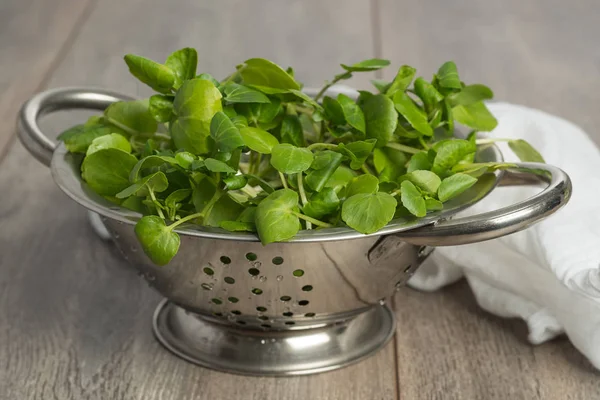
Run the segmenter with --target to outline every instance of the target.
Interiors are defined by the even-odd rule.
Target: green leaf
[[[437,79],[440,87],[450,89],[461,89],[462,87],[461,82],[458,75],[457,68],[454,62],[450,61],[443,64],[439,69],[437,75]]]
[[[385,80],[377,79],[371,80],[372,85],[373,84],[380,94],[385,94],[388,89],[390,88],[391,84],[392,83]]]
[[[218,227],[222,221],[233,220],[237,219],[244,207],[239,204],[228,195],[224,195],[216,202],[210,211],[203,220],[204,225],[209,226]]]
[[[261,178],[251,174],[245,174],[244,176],[248,178],[248,184],[251,186],[260,186],[262,190],[269,194],[273,192],[274,192],[274,188],[267,182]]]
[[[446,140],[436,143],[434,149],[437,153],[433,162],[432,171],[439,175],[444,173],[466,157],[476,152],[476,146],[470,141],[459,139],[452,139],[450,140]]]
[[[392,96],[399,91],[404,92],[409,86],[413,79],[416,72],[416,69],[407,65],[402,65],[399,69],[394,79],[389,88],[385,92],[387,96]]]
[[[281,139],[282,143],[287,143],[291,144],[295,146],[301,147],[305,146],[304,134],[301,122],[297,115],[286,115],[283,120],[281,125],[280,132]]]
[[[170,121],[174,117],[173,98],[169,96],[161,95],[152,95],[149,100],[149,106],[148,110],[150,114],[156,121],[164,123]]]
[[[362,107],[365,119],[366,136],[377,140],[376,147],[382,147],[392,139],[398,120],[397,114],[394,107],[394,103],[390,99],[384,95],[374,95],[366,99]]]
[[[381,174],[386,168],[392,168],[396,169],[398,173],[403,173],[407,160],[407,156],[402,152],[394,149],[386,148],[375,149],[373,155],[373,163],[375,167],[377,173]]]
[[[196,159],[196,158],[192,153],[186,152],[179,152],[175,154],[175,158],[177,162],[182,168],[187,169],[191,169],[192,164]]]
[[[339,102],[335,99],[328,96],[325,96],[322,101],[323,107],[324,108],[326,117],[335,125],[345,125],[346,121],[345,119],[343,110]]]
[[[175,81],[173,86],[176,90],[182,85],[184,81],[193,79],[195,78],[198,58],[197,51],[193,48],[187,48],[179,49],[173,53],[166,59],[165,66],[169,67],[175,74]]]
[[[330,187],[334,189],[338,194],[341,189],[345,187],[350,180],[355,176],[354,172],[350,169],[342,165],[341,164],[334,172],[326,183],[325,182],[325,187]]]
[[[459,92],[451,94],[447,97],[452,107],[453,106],[461,105],[465,106],[493,98],[493,93],[491,89],[484,85],[480,84],[474,84],[466,86]]]
[[[143,216],[137,223],[135,227],[135,233],[146,255],[157,265],[162,266],[167,265],[177,253],[179,249],[180,243],[179,235],[166,226],[164,220],[157,216]]]
[[[198,75],[197,74],[196,79],[202,79],[210,81],[215,87],[219,87],[219,82],[210,74],[206,73],[202,73]]]
[[[219,225],[222,228],[228,231],[235,232],[241,231],[252,232],[256,232],[256,225],[251,222],[229,221],[221,221]]]
[[[342,206],[342,219],[348,226],[364,234],[370,234],[376,232],[388,224],[393,218],[397,204],[396,199],[388,193],[380,192],[375,193],[359,193],[347,199]]]
[[[236,176],[231,176],[224,179],[223,180],[228,190],[237,190],[242,188],[246,186],[248,182],[248,178],[243,175],[234,175]]]
[[[443,203],[438,200],[431,197],[425,197],[425,202],[427,210],[428,211],[438,211],[443,210]]]
[[[93,191],[104,196],[113,196],[130,185],[129,176],[130,172],[136,164],[137,160],[133,155],[118,149],[111,148],[100,150],[85,157],[82,165],[82,177]]]
[[[442,109],[443,113],[442,116],[443,122],[444,120],[446,124],[445,129],[448,135],[448,136],[452,136],[454,133],[454,124],[455,126],[454,119],[454,115],[453,110],[448,99],[444,99],[443,104],[442,102],[443,107]]]
[[[216,187],[212,180],[211,180],[205,176],[193,187],[192,198],[192,202],[197,213],[198,212],[203,212],[205,208],[216,193]]]
[[[276,64],[268,60],[260,58],[253,58],[245,61],[243,66],[239,70],[245,84],[262,86],[279,89],[294,89],[299,90],[300,86],[286,71]]]
[[[259,91],[253,89],[233,82],[225,85],[224,89],[225,96],[225,100],[230,103],[269,103],[270,101],[268,97]]]
[[[314,194],[310,199],[310,200],[303,209],[303,213],[309,216],[317,219],[334,212],[339,208],[340,201],[334,189],[332,188],[326,188],[320,192]]]
[[[455,120],[464,125],[479,131],[492,131],[497,125],[497,121],[496,119],[482,102],[478,102],[467,105],[460,105],[453,108],[452,112]]]
[[[384,68],[390,64],[389,60],[373,58],[356,63],[351,65],[347,65],[341,64],[342,68],[349,72],[375,71]]]
[[[178,189],[169,194],[165,200],[165,206],[171,208],[176,208],[177,204],[182,202],[188,198],[192,194],[192,190],[190,189]]]
[[[416,216],[421,217],[425,216],[427,211],[426,204],[425,200],[419,191],[412,182],[406,180],[401,183],[401,200],[402,204],[411,214]]]
[[[440,102],[444,99],[443,95],[438,92],[432,84],[428,82],[424,79],[420,77],[415,80],[414,87],[415,92],[418,97],[422,100],[426,110],[430,112],[436,104]]]
[[[270,103],[243,103],[236,105],[236,109],[251,122],[254,124],[259,124],[257,123],[266,124],[272,122],[279,114],[282,110],[281,102],[279,99],[273,98]]]
[[[346,189],[346,197],[348,198],[356,194],[363,193],[374,193],[378,191],[379,185],[379,180],[374,175],[365,174],[354,178],[350,181]]]
[[[341,107],[345,120],[351,126],[361,132],[365,134],[365,118],[362,110],[352,99],[347,96],[343,94],[339,94],[337,98],[338,103]]]
[[[210,126],[210,136],[214,139],[219,151],[224,152],[230,152],[237,148],[244,146],[244,142],[238,129],[224,113],[220,111],[217,111],[212,118]]]
[[[87,149],[86,156],[92,154],[97,151],[104,149],[113,148],[119,149],[128,153],[131,153],[131,146],[128,140],[124,136],[114,133],[102,136],[95,138]]]
[[[151,155],[139,160],[131,170],[129,177],[129,182],[133,183],[137,182],[140,178],[142,176],[150,174],[159,170],[166,170],[165,166],[166,167],[174,165],[180,165],[177,159],[173,157],[155,155]]]
[[[477,178],[461,173],[457,173],[443,180],[440,185],[438,191],[438,198],[441,202],[445,202],[457,196],[472,186],[477,182]]]
[[[312,98],[303,92],[302,92],[298,90],[290,89],[288,92],[303,100],[306,103],[310,105],[317,110],[322,112],[323,111],[323,107]]]
[[[408,174],[406,178],[415,185],[423,191],[433,194],[437,193],[437,191],[441,183],[441,179],[434,173],[430,171],[426,170],[415,170]]]
[[[343,156],[340,153],[327,150],[319,152],[314,155],[314,160],[311,166],[312,171],[309,172],[306,176],[305,181],[309,188],[315,191],[320,192],[325,186],[330,179],[341,164]]]
[[[163,172],[159,171],[142,178],[138,181],[116,194],[115,197],[121,199],[129,197],[133,195],[144,197],[149,194],[149,189],[157,193],[165,191],[168,187],[169,183],[166,176]]]
[[[530,144],[524,140],[521,139],[517,140],[511,140],[508,144],[511,149],[519,158],[523,162],[532,162],[545,163],[544,159],[538,151]]]
[[[168,67],[143,57],[135,55],[129,54],[124,57],[124,59],[131,74],[137,78],[142,82],[146,84],[156,91],[160,93],[166,94],[170,93],[172,88],[175,83],[176,77],[175,72]]]
[[[412,100],[405,92],[397,91],[392,99],[396,110],[407,120],[412,127],[424,135],[429,136],[433,136],[433,130],[429,124],[426,115]]]
[[[106,126],[97,124],[88,126],[80,125],[75,126],[65,131],[58,136],[58,140],[63,141],[68,151],[74,153],[86,153],[88,148],[95,139],[107,135],[111,133],[111,129]]]
[[[294,214],[298,212],[298,194],[294,191],[290,189],[282,189],[272,193],[260,202],[256,210],[255,221],[258,234],[263,244],[288,240],[296,235],[300,227],[299,218]]]
[[[141,214],[147,214],[147,210],[143,202],[145,200],[144,199],[140,197],[133,196],[126,199],[125,199],[121,202],[121,206],[127,209],[137,212]]]
[[[250,149],[262,154],[271,154],[273,147],[279,144],[278,140],[272,135],[266,131],[259,128],[247,127],[240,129],[240,133],[242,137],[244,142]]]
[[[351,159],[350,167],[355,170],[360,169],[372,152],[376,144],[376,139],[369,139],[365,141],[356,141],[345,144],[341,142],[338,146],[339,151]]]
[[[177,149],[181,149],[197,155],[207,153],[209,149],[207,139],[210,135],[210,127],[211,121],[215,113],[222,111],[221,94],[219,90],[210,81],[202,79],[186,80],[175,96],[174,107],[177,117],[175,121],[170,124],[170,129],[173,140]]]
[[[156,132],[158,127],[157,122],[149,111],[149,104],[148,100],[137,100],[135,101],[121,101],[113,103],[104,111],[104,115],[107,120],[121,129],[130,134],[152,134]]]
[[[225,162],[221,161],[212,158],[208,158],[204,160],[205,165],[208,170],[212,172],[228,173],[235,173],[236,171],[227,164]]]
[[[314,159],[311,151],[307,149],[294,146],[286,143],[287,144],[279,144],[273,147],[272,150],[270,164],[277,170],[283,173],[290,174],[299,173],[308,169],[311,165]]]
[[[242,115],[237,115],[235,116],[230,118],[232,122],[238,129],[242,129],[243,128],[248,127],[247,119]]]

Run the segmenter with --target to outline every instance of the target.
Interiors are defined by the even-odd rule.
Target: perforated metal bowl
[[[435,246],[456,245],[491,239],[523,229],[556,211],[568,201],[571,185],[568,176],[558,168],[543,164],[520,164],[513,170],[484,177],[471,189],[445,205],[445,209],[421,219],[397,219],[374,235],[363,235],[347,228],[302,231],[290,242],[262,245],[254,234],[242,234],[193,226],[177,230],[181,237],[180,251],[167,266],[157,267],[144,254],[132,229],[140,215],[107,202],[90,190],[81,180],[77,158],[67,152],[63,146],[57,146],[41,132],[36,122],[39,117],[54,110],[77,108],[102,110],[112,102],[129,98],[106,90],[75,88],[61,88],[38,94],[23,106],[19,120],[19,133],[21,140],[34,156],[50,167],[55,181],[68,196],[91,211],[99,214],[112,239],[124,256],[166,300],[159,305],[154,317],[154,332],[163,345],[181,357],[201,365],[230,372],[261,375],[285,375],[314,373],[338,368],[373,354],[392,337],[395,327],[394,315],[384,304],[386,299],[406,282]],[[450,219],[453,215],[480,200],[498,184],[529,184],[543,182],[547,185],[539,194],[513,206],[468,218]],[[501,161],[501,156],[494,146],[477,154],[480,161]]]

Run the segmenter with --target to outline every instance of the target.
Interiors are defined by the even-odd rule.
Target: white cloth
[[[600,151],[584,132],[572,123],[537,110],[511,104],[493,103],[488,106],[498,120],[498,127],[488,136],[499,138],[517,138],[527,140],[542,154],[547,163],[560,167],[571,177],[573,190],[570,202],[562,209],[545,220],[524,231],[490,241],[462,246],[438,248],[408,283],[414,289],[433,291],[465,276],[480,306],[489,312],[504,317],[518,317],[525,320],[529,328],[529,341],[534,344],[542,343],[564,332],[579,351],[586,355],[595,367],[600,368]],[[524,187],[505,187],[495,189],[490,195],[461,215],[470,215],[499,208],[529,197],[540,189]],[[506,161],[518,161],[506,144],[499,144]]]

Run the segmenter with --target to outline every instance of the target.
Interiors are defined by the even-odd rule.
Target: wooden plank
[[[600,391],[598,373],[566,339],[562,338],[534,347],[526,341],[527,331],[524,321],[513,319],[508,320],[493,316],[481,310],[476,303],[466,281],[461,282],[434,293],[422,293],[406,288],[400,291],[395,297],[395,307],[398,320],[397,343],[400,398],[404,400],[423,399],[521,399],[525,400],[536,399],[595,399]]]
[[[76,35],[78,24],[84,19],[90,0],[3,0],[0,4],[0,69],[0,119],[4,122],[0,132],[0,159],[14,132],[15,116],[21,104],[37,90],[41,87],[49,72],[70,44],[69,38]]]
[[[335,372],[312,376],[281,379],[240,377],[211,371],[184,362],[164,350],[152,336],[150,320],[159,298],[121,259],[112,246],[99,240],[86,222],[85,212],[65,197],[53,184],[48,171],[26,154],[21,145],[14,145],[0,170],[0,186],[7,194],[0,204],[2,227],[0,234],[0,344],[0,360],[4,360],[0,373],[0,392],[10,399],[199,399],[392,399],[396,397],[394,344],[361,363]],[[299,78],[309,85],[315,85],[337,72],[337,63],[372,57],[370,29],[362,18],[369,13],[369,4],[358,0],[276,2],[271,0],[203,2],[184,0],[166,2],[155,0],[105,0],[99,3],[72,48],[53,75],[49,86],[94,85],[116,89],[131,94],[148,94],[147,90],[130,77],[122,59],[123,53],[132,52],[163,60],[172,50],[189,45],[199,48],[201,69],[222,77],[237,63],[251,56],[269,57],[285,65],[294,65]],[[81,115],[73,114],[47,118],[43,126],[52,136],[69,124],[77,123]],[[344,39],[351,41],[353,46],[340,46]],[[369,78],[364,76],[357,81],[364,86]]]
[[[409,64],[415,66],[421,75],[428,78],[444,61],[453,60],[458,64],[460,74],[467,82],[488,84],[494,91],[496,99],[537,108],[566,118],[581,126],[600,144],[600,132],[597,128],[600,121],[597,106],[600,102],[600,92],[592,89],[600,86],[600,51],[595,40],[600,34],[600,27],[596,0],[582,0],[568,3],[557,0],[537,0],[524,2],[517,0],[483,2],[475,0],[414,2],[391,0],[378,0],[383,42],[381,56],[393,60],[394,65]],[[391,80],[395,72],[389,68],[385,70],[385,77]]]

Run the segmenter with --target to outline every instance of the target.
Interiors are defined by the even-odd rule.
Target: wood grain
[[[22,103],[39,89],[62,54],[62,50],[68,47],[70,38],[76,37],[77,29],[84,19],[91,2],[90,0],[3,0],[0,5],[0,72],[0,119],[4,122],[0,132],[0,159],[14,133],[15,115]]]
[[[597,128],[600,121],[597,107],[600,102],[600,92],[594,88],[600,87],[600,49],[595,42],[600,34],[600,13],[597,0],[579,0],[567,3],[559,0],[537,0],[524,2],[517,0],[486,2],[471,0],[414,2],[391,0],[377,0],[382,40],[381,56],[392,60],[394,65],[407,63],[416,67],[420,75],[429,78],[444,61],[453,60],[457,63],[460,75],[468,82],[488,84],[495,91],[495,99],[537,108],[570,120],[581,126],[600,144],[600,132]],[[384,75],[388,79],[392,79],[396,71],[387,68]]]
[[[91,231],[83,210],[65,197],[53,184],[48,170],[32,159],[19,144],[12,147],[0,170],[0,189],[11,188],[7,199],[0,203],[1,230],[0,235],[0,344],[0,359],[5,364],[0,370],[0,397],[10,399],[139,399],[147,400],[224,399],[396,399],[394,346],[390,344],[375,356],[357,365],[333,372],[314,376],[282,379],[240,377],[211,371],[187,363],[171,355],[158,344],[151,333],[151,315],[160,298],[120,258],[109,244],[101,242]],[[338,0],[325,3],[317,0],[280,2],[274,0],[205,2],[182,0],[167,2],[155,0],[104,0],[97,5],[77,39],[52,76],[48,86],[96,85],[116,89],[129,94],[147,95],[149,91],[131,78],[122,60],[123,53],[132,52],[163,60],[171,50],[194,45],[200,52],[200,69],[223,77],[236,64],[251,56],[269,57],[285,65],[294,65],[298,77],[308,85],[318,85],[336,72],[340,62],[372,57],[371,27],[362,20],[369,15],[369,4],[358,0]],[[42,126],[52,137],[67,125],[79,122],[80,113],[47,117]],[[344,37],[352,41],[353,46],[338,46]],[[369,75],[358,78],[358,85],[366,85]]]

